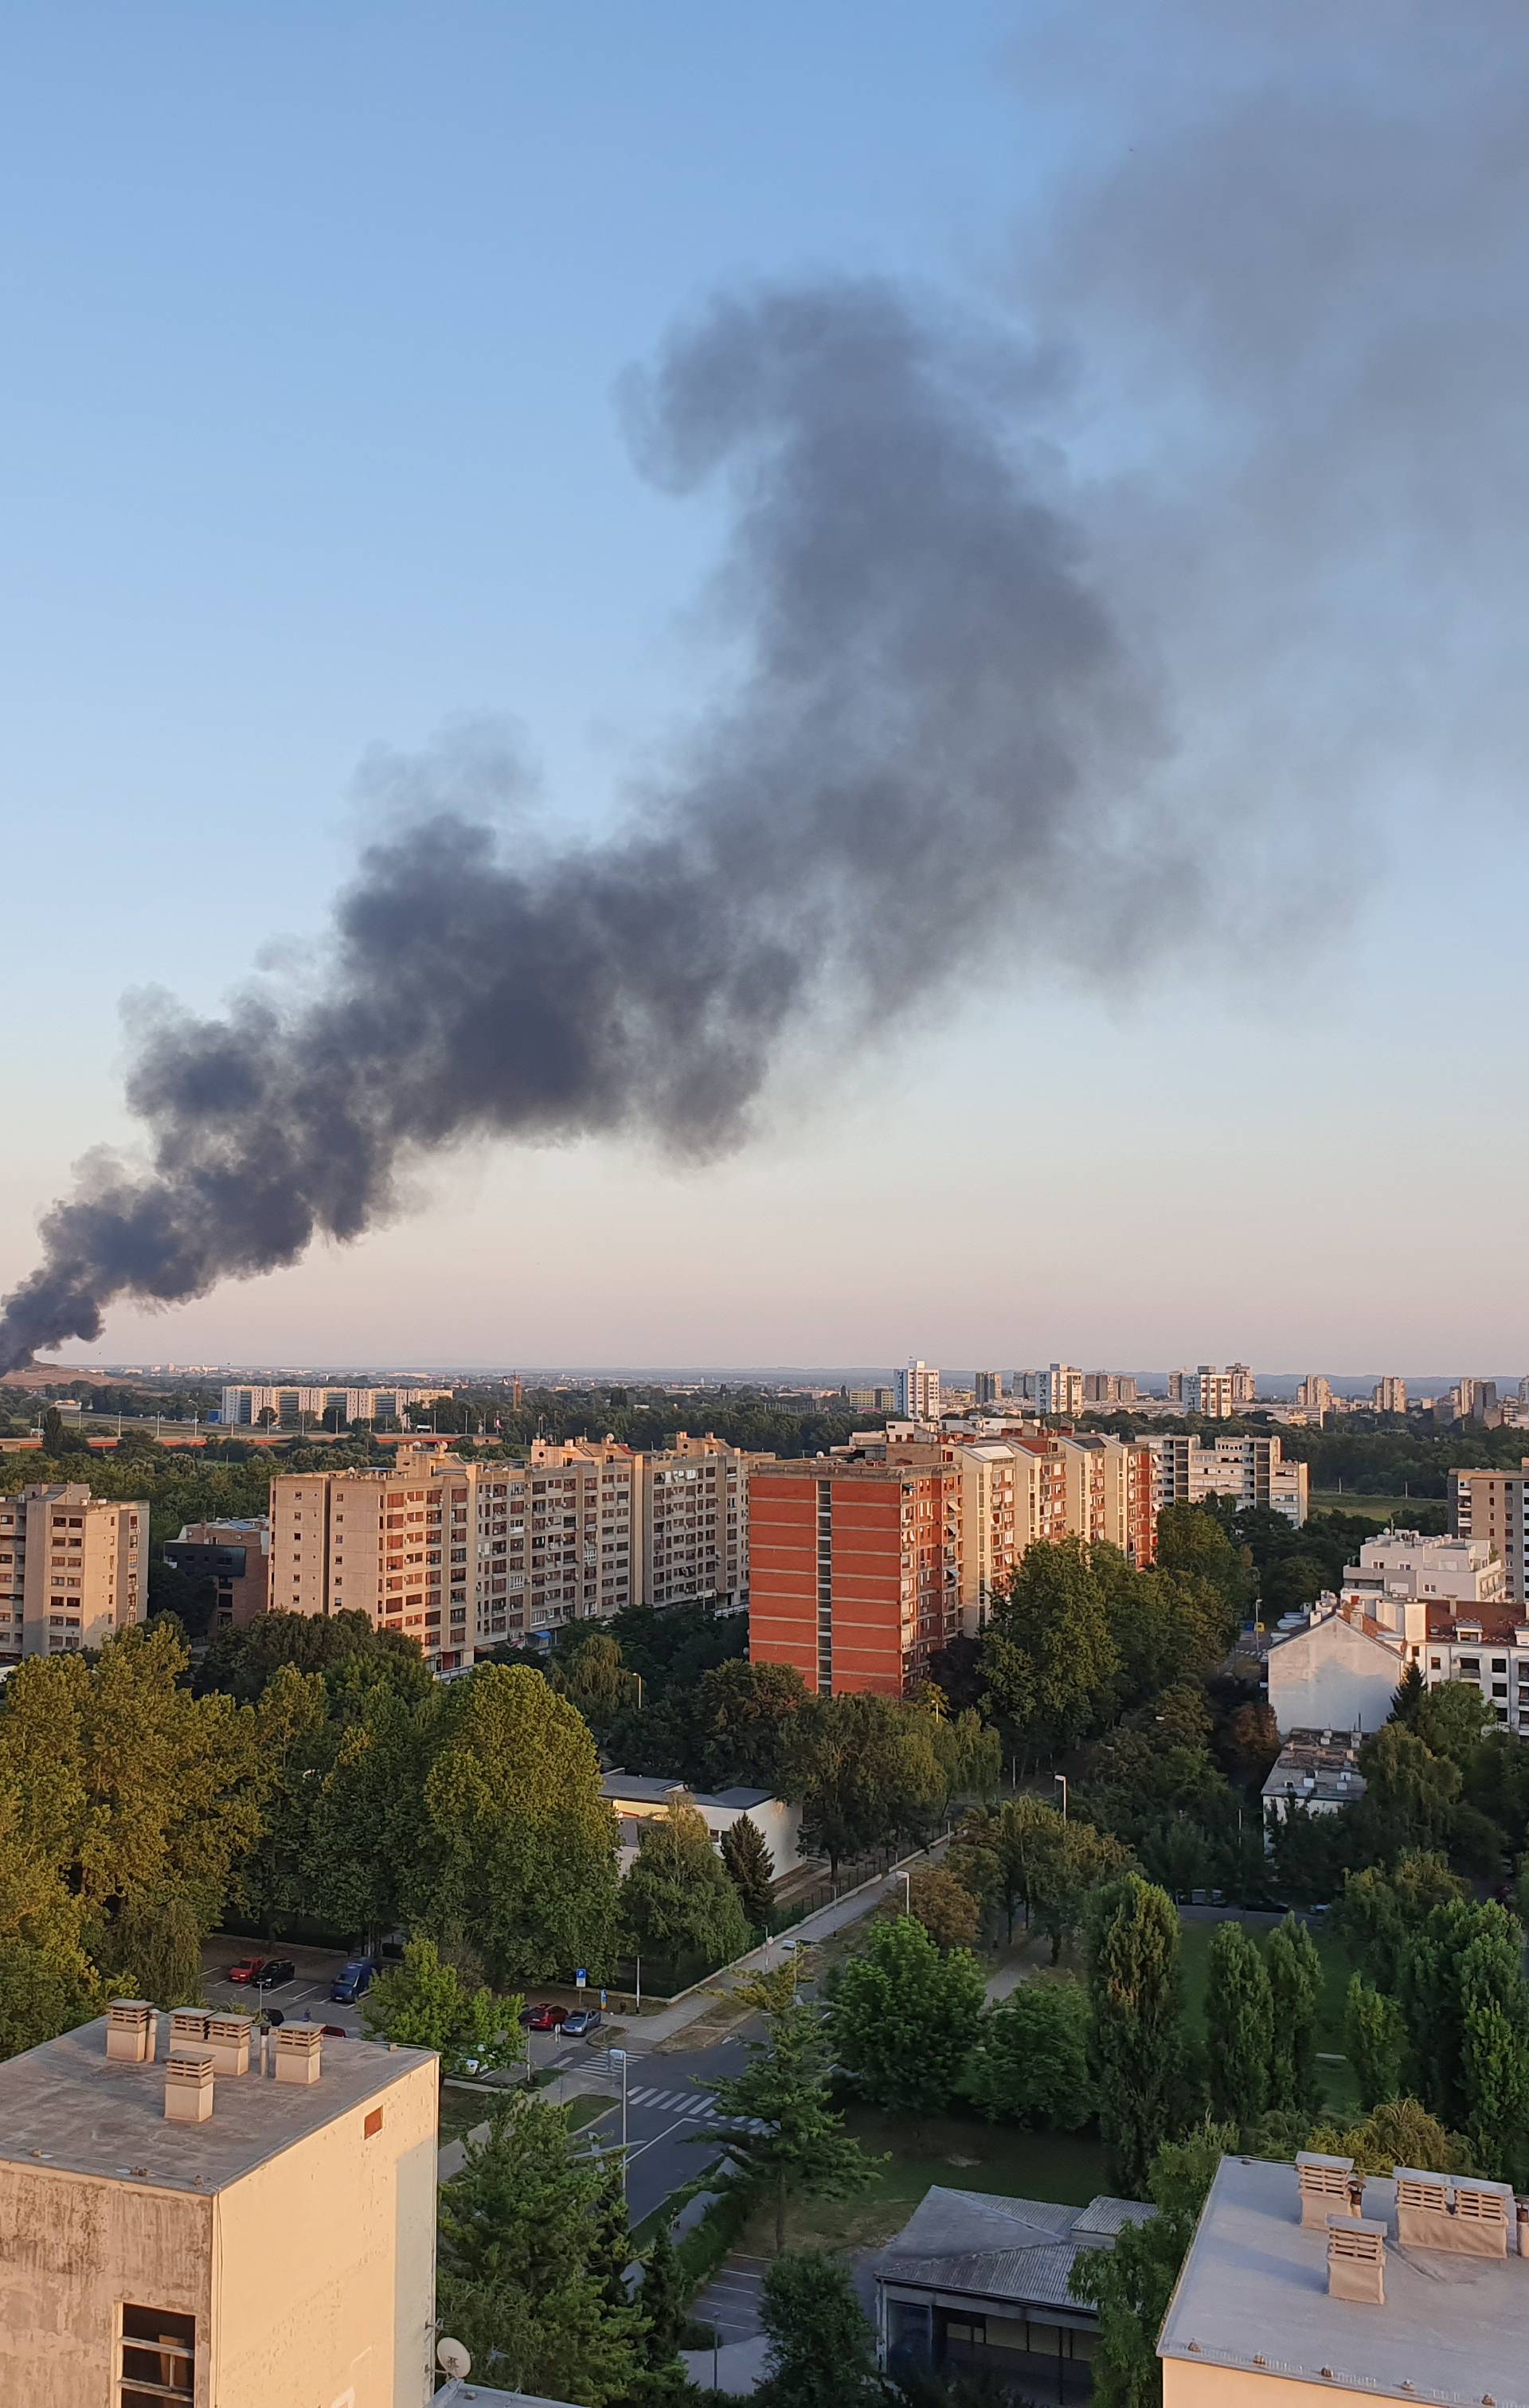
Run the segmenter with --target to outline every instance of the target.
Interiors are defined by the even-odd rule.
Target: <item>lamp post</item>
[[[608,2052],[608,2062],[620,2065],[622,2081],[622,2113],[621,2134],[622,2162],[622,2187],[623,2203],[627,2198],[628,2177],[627,2145],[628,2140],[628,2052],[624,2049],[612,2048]]]
[[[1067,1818],[1068,1803],[1068,1786],[1067,1776],[1056,1772],[1053,1776],[1054,1782],[1060,1785],[1062,1793],[1062,1816],[1065,1824]]]
[[[899,1876],[903,1883],[905,1890],[905,1914],[911,1915],[911,1899],[910,1875],[907,1870],[902,1870]]]

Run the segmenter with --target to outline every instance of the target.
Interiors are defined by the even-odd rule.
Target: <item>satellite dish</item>
[[[460,2380],[464,2380],[471,2372],[471,2359],[469,2352],[461,2342],[450,2336],[444,2336],[438,2341],[436,2352],[437,2363],[445,2373]]]

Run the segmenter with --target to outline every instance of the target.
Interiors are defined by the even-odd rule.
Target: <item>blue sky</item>
[[[702,1173],[600,1142],[541,1154],[475,1151],[419,1168],[412,1213],[359,1244],[155,1318],[123,1306],[88,1357],[557,1360],[1221,1359],[1349,1364],[1529,1360],[1529,1306],[1508,1261],[1527,1161],[1521,1117],[1524,867],[1517,485],[1488,481],[1521,337],[1497,307],[1518,259],[1475,239],[1496,197],[1479,162],[1496,105],[1470,55],[1435,57],[1426,11],[1390,14],[1395,50],[1361,73],[1373,8],[1250,10],[1258,38],[1228,44],[1196,0],[1067,12],[1023,5],[506,6],[39,7],[22,0],[0,58],[5,576],[0,584],[1,800],[9,870],[7,1142],[0,1168],[0,1268],[30,1268],[35,1215],[90,1145],[132,1140],[120,1100],[121,994],[157,984],[205,1009],[256,966],[295,983],[322,957],[327,906],[377,806],[353,781],[369,747],[416,748],[464,713],[520,724],[555,822],[600,824],[633,770],[720,674],[691,609],[720,535],[714,503],[661,496],[634,473],[612,394],[678,316],[737,280],[871,270],[933,287],[1054,341],[1071,365],[1053,440],[1085,483],[1099,554],[1166,670],[1183,808],[1248,830],[1260,867],[1212,925],[1122,982],[985,965],[880,1047],[795,1047],[746,1151]],[[1387,165],[1352,131],[1408,112],[1436,138],[1413,223],[1388,208]],[[1165,165],[1176,115],[1207,178],[1223,135],[1234,238]],[[1504,93],[1522,94],[1525,45],[1510,13],[1467,0]],[[1311,220],[1283,250],[1292,156]]]

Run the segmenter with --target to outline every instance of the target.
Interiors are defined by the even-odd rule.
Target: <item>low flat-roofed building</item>
[[[719,1848],[724,1832],[746,1814],[762,1832],[772,1853],[778,1880],[800,1863],[801,1809],[760,1789],[735,1786],[720,1792],[695,1792],[672,1778],[636,1774],[616,1770],[604,1776],[601,1792],[616,1811],[621,1826],[622,1870],[628,1870],[640,1843],[643,1823],[662,1818],[675,1802],[689,1805],[700,1813]]]
[[[305,2401],[357,2408],[424,2408],[432,2385],[437,2154],[437,2058],[430,2052],[321,2037],[318,2026],[285,2024],[264,2054],[246,2017],[187,2011],[170,2018],[140,2001],[119,2001],[105,2017],[0,2064],[0,2400],[45,2408],[277,2408]]]
[[[1296,1729],[1290,1733],[1262,1789],[1263,1810],[1266,1827],[1287,1816],[1297,1807],[1313,1813],[1333,1813],[1364,1798],[1367,1785],[1357,1766],[1361,1733]]]
[[[1227,2157],[1219,2166],[1158,2339],[1166,2408],[1309,2408],[1314,2392],[1342,2401],[1389,2401],[1439,2408],[1490,2401],[1498,2408],[1522,2408],[1529,2400],[1529,2264],[1521,2253],[1522,2227],[1506,2186],[1399,2170],[1396,2177],[1358,2177],[1348,2159],[1308,2158],[1296,2166]]]
[[[1090,2400],[1098,2326],[1093,2308],[1071,2297],[1071,2270],[1083,2252],[1110,2247],[1123,2226],[1149,2220],[1155,2211],[1147,2204],[1101,2196],[1082,2207],[935,2186],[928,2191],[903,2229],[875,2261],[879,2362],[893,2376],[926,2372],[977,2375],[1017,2386],[1021,2399],[1072,2403]]]

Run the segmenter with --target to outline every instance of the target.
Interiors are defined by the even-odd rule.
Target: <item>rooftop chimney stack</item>
[[[187,2050],[197,2053],[207,2041],[209,2018],[207,2010],[188,2008],[173,2010],[170,2015],[169,2050],[171,2055]]]
[[[155,2060],[157,2034],[155,2012],[150,2002],[138,2000],[117,2000],[108,2003],[106,2053],[109,2061],[142,2064]]]
[[[1355,2302],[1383,2305],[1386,2229],[1384,2223],[1337,2213],[1327,2217],[1328,2295]]]
[[[221,2078],[236,2078],[249,2074],[250,2059],[251,2023],[247,2015],[236,2014],[210,2014],[207,2019],[207,2042],[214,2062],[215,2072]]]
[[[286,2023],[276,2032],[276,2078],[278,2082],[303,2085],[316,2084],[321,2077],[322,2027],[313,2023]]]
[[[1478,2178],[1453,2177],[1397,2165],[1394,2174],[1398,2244],[1481,2257],[1507,2258],[1509,2228],[1518,2224],[1512,2186]]]
[[[1302,2226],[1325,2229],[1330,2216],[1360,2217],[1363,2193],[1356,2203],[1353,2194],[1354,2159],[1303,2151],[1295,2157]]]
[[[172,2050],[167,2061],[164,2114],[168,2120],[201,2123],[211,2119],[214,2104],[214,2060],[209,2052],[189,2048],[181,2051]]]

